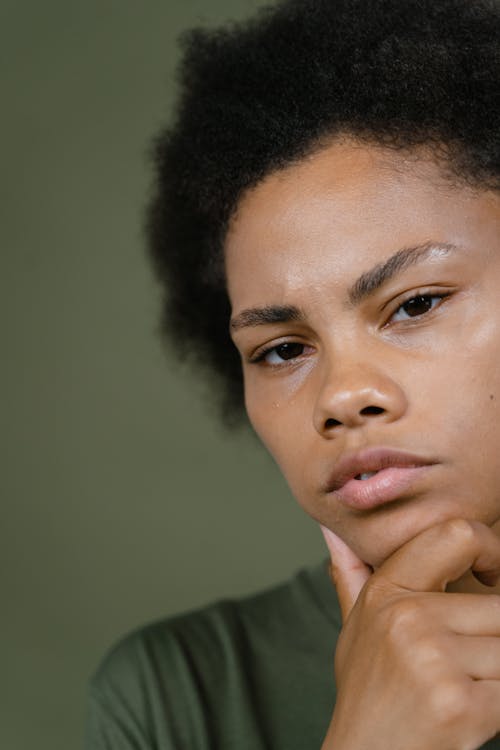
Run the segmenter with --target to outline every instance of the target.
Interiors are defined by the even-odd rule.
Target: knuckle
[[[403,635],[409,635],[415,628],[422,616],[421,609],[417,601],[410,598],[402,598],[389,602],[385,608],[384,625],[389,635],[400,637]]]
[[[464,519],[457,518],[455,519],[450,519],[444,522],[443,521],[442,529],[445,536],[462,544],[471,542],[476,537],[476,529],[471,521]]]
[[[453,725],[462,718],[462,719],[469,709],[471,704],[469,687],[461,681],[453,680],[435,685],[430,692],[430,709],[435,719],[440,725],[445,726]]]
[[[427,636],[428,637],[422,637],[416,640],[413,645],[413,649],[412,658],[414,662],[418,663],[419,667],[428,670],[443,660],[444,652],[444,645],[438,639]]]

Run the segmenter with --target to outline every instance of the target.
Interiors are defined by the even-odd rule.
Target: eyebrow
[[[368,271],[363,273],[350,287],[347,294],[349,305],[354,307],[373,294],[398,274],[410,267],[434,255],[442,257],[460,249],[457,245],[449,243],[428,242],[415,246],[402,248],[385,261],[378,264]],[[234,331],[249,326],[291,322],[304,322],[306,317],[299,307],[289,305],[271,305],[258,308],[251,308],[244,310],[231,320],[230,327]]]
[[[292,306],[284,306],[275,305],[259,308],[252,308],[244,310],[237,316],[231,320],[230,326],[232,330],[237,330],[249,326],[257,326],[265,324],[271,324],[295,321],[304,321],[305,317],[298,307]]]
[[[348,291],[348,301],[351,306],[356,306],[379,289],[398,274],[410,267],[434,255],[441,257],[459,249],[456,245],[449,243],[426,242],[417,246],[402,248],[389,258],[361,275],[354,283]]]

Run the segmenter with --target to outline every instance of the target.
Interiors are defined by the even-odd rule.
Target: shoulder
[[[226,713],[241,710],[241,701],[236,705],[236,697],[248,693],[255,681],[265,682],[271,692],[279,688],[275,680],[293,681],[293,674],[316,669],[327,653],[329,675],[333,633],[340,628],[340,617],[334,591],[323,564],[302,570],[288,581],[247,597],[224,600],[140,627],[119,640],[104,657],[90,684],[91,724],[98,724],[101,735],[104,726],[127,727],[127,732],[136,734],[133,747],[149,747],[146,735],[157,737],[166,732],[179,738],[179,746],[188,741],[185,735],[197,714],[205,711],[213,716],[222,704]],[[164,742],[165,747],[175,747],[174,739]],[[193,723],[198,726],[204,722],[201,714]]]
[[[340,614],[335,592],[328,578],[324,563],[301,570],[289,580],[249,596],[236,599],[225,599],[194,610],[185,612],[142,626],[121,638],[108,652],[94,676],[93,684],[100,685],[115,673],[122,681],[127,671],[142,671],[152,660],[159,664],[175,668],[186,654],[197,651],[222,657],[235,641],[252,638],[254,633],[266,634],[270,639],[285,629],[294,640],[308,639],[320,628],[328,627],[330,631],[340,627]]]

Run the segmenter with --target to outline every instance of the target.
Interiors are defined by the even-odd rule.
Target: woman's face
[[[247,410],[254,428],[279,465],[300,505],[316,520],[335,531],[363,560],[376,567],[403,543],[428,526],[451,517],[477,519],[493,526],[500,518],[500,195],[449,184],[434,161],[349,142],[338,142],[293,166],[271,175],[243,197],[229,231],[226,246],[228,289],[232,307],[232,337],[242,356]],[[372,479],[353,479],[349,475],[379,469],[378,461],[393,466]],[[425,464],[419,470],[402,464]],[[405,458],[386,451],[411,453]]]

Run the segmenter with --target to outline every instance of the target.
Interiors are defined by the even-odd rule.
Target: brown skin
[[[442,750],[475,750],[500,731],[500,597],[474,594],[443,593],[448,581],[458,578],[465,570],[498,571],[500,559],[500,540],[491,529],[477,522],[456,519],[430,527],[405,544],[372,575],[335,534],[325,531],[344,620],[335,655],[337,701],[322,750]]]
[[[491,526],[500,516],[500,196],[446,185],[434,163],[404,163],[404,156],[355,145],[336,144],[294,167],[268,177],[242,200],[227,240],[227,277],[234,318],[244,309],[278,304],[295,305],[304,311],[306,322],[251,326],[233,332],[234,341],[242,355],[247,409],[252,425],[277,462],[299,503],[316,521],[334,530],[362,559],[376,568],[405,541],[431,524],[453,517],[473,518]],[[386,446],[408,451],[439,462],[413,496],[370,513],[348,510],[322,488],[342,454],[369,446]],[[346,291],[358,276],[403,248],[431,241],[460,244],[464,251],[424,261],[404,272],[356,309],[346,305]],[[405,297],[420,291],[437,294],[450,291],[450,296],[421,319],[389,321]],[[300,341],[305,352],[275,367],[247,362],[259,347]],[[360,415],[360,411],[369,406],[382,407],[383,414]],[[339,420],[340,426],[327,428],[326,419]]]
[[[495,582],[500,559],[500,195],[449,181],[440,165],[424,152],[406,154],[344,140],[335,142],[295,165],[269,176],[242,198],[226,239],[227,284],[235,320],[246,309],[282,305],[300,308],[302,320],[241,326],[231,332],[243,360],[246,406],[252,425],[278,463],[300,505],[324,527],[345,622],[336,653],[337,704],[324,747],[339,750],[433,748],[473,749],[500,730],[500,599],[482,584]],[[436,463],[398,500],[368,511],[350,509],[324,487],[342,455],[377,445],[410,452]],[[348,304],[348,289],[359,276],[402,249],[431,242],[457,246],[455,252],[435,252],[397,274],[358,305]],[[401,307],[408,299],[426,295],[428,307]],[[272,350],[258,362],[251,361],[263,348]],[[284,343],[298,346],[278,349]]]

